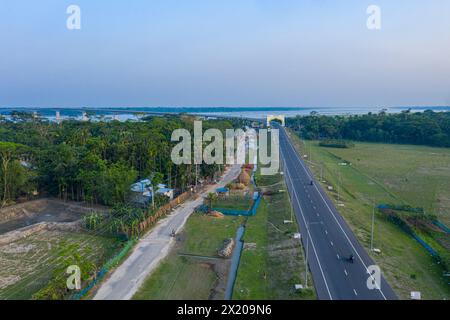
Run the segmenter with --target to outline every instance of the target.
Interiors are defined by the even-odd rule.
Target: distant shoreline
[[[298,115],[307,115],[312,112],[316,112],[321,115],[351,115],[366,114],[370,112],[377,113],[384,109],[389,113],[398,113],[410,109],[415,112],[422,112],[426,110],[432,110],[436,112],[441,112],[450,111],[450,106],[407,106],[366,108],[364,107],[324,107],[320,108],[310,107],[269,107],[264,107],[79,107],[17,107],[0,107],[0,115],[6,116],[10,115],[12,111],[29,112],[37,112],[43,117],[51,119],[55,118],[58,111],[62,118],[77,118],[82,116],[84,112],[99,117],[115,117],[121,120],[133,119],[137,119],[144,114],[154,115],[163,114],[192,114],[224,117],[225,116],[256,118],[264,118],[269,114],[283,114],[289,117],[294,117]]]

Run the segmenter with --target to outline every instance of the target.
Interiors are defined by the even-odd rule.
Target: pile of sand
[[[230,257],[233,251],[235,244],[235,242],[233,238],[229,238],[225,240],[224,239],[223,247],[219,250],[218,255],[221,257],[227,258]]]
[[[220,212],[216,211],[212,211],[208,213],[210,214],[209,215],[213,217],[220,218],[224,218],[224,215]]]

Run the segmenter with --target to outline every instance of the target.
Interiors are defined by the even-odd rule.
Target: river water
[[[56,120],[56,114],[59,114],[60,119],[83,119],[83,114],[87,115],[92,119],[103,120],[108,120],[115,119],[120,121],[133,120],[139,120],[145,113],[178,114],[182,113],[197,114],[215,116],[227,116],[257,118],[262,119],[266,117],[270,114],[283,114],[288,117],[293,117],[299,115],[307,115],[314,111],[323,115],[344,115],[365,114],[369,112],[377,113],[383,109],[382,107],[331,107],[325,108],[303,107],[294,108],[290,107],[91,107],[69,108],[39,108],[18,107],[14,108],[0,108],[0,114],[8,118],[12,111],[35,112],[50,120]],[[398,113],[405,110],[410,109],[414,112],[421,112],[425,110],[432,110],[438,112],[450,111],[450,106],[435,107],[394,107],[386,108],[388,113]]]

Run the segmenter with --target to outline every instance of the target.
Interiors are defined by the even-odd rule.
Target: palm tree
[[[212,205],[213,201],[214,201],[217,199],[217,195],[214,193],[210,192],[209,194],[208,192],[207,199],[209,204],[208,209],[209,213],[212,209]]]
[[[0,154],[1,168],[3,172],[3,194],[1,207],[5,206],[5,205],[9,199],[11,186],[12,186],[13,182],[9,179],[11,163],[16,160],[25,153],[26,146],[25,145],[9,142],[0,142]]]

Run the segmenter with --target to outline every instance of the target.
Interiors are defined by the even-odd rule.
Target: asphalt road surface
[[[307,252],[308,262],[313,278],[318,298],[329,300],[386,300],[397,299],[397,297],[383,276],[379,282],[375,274],[371,275],[368,268],[375,264],[366,251],[359,243],[351,230],[341,216],[330,199],[320,185],[314,178],[312,174],[294,148],[284,128],[280,128],[280,147],[281,161],[286,181],[294,210],[302,235],[302,242]],[[349,259],[350,255],[354,256],[353,264]]]

